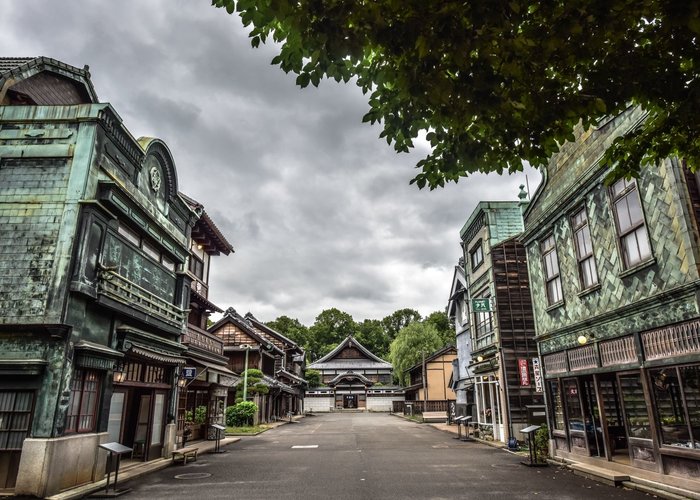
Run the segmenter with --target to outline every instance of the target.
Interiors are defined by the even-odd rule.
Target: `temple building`
[[[404,401],[403,389],[393,384],[393,366],[372,353],[352,336],[348,337],[326,355],[308,366],[308,369],[318,370],[321,375],[321,386],[307,389],[305,402],[307,411],[320,412],[343,410],[391,411],[393,401]]]

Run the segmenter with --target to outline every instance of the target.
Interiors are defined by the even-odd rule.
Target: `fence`
[[[455,403],[455,400],[431,400],[425,401],[421,400],[419,401],[393,401],[392,408],[392,412],[395,413],[408,414],[412,412],[407,407],[407,405],[411,405],[413,415],[414,414],[421,414],[425,412],[430,412],[445,411],[446,417],[451,403]]]

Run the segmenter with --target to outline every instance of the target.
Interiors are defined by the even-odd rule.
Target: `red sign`
[[[520,382],[520,386],[530,386],[530,376],[527,359],[523,358],[518,358],[518,369]]]

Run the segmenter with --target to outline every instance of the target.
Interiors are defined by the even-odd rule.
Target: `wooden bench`
[[[447,421],[447,417],[446,412],[442,411],[435,411],[431,412],[423,412],[422,417],[424,422],[441,422],[443,423]]]
[[[196,462],[197,458],[198,448],[191,447],[189,448],[183,448],[176,450],[172,452],[172,460],[174,464],[174,462],[182,460],[184,466],[187,462],[189,458]]]

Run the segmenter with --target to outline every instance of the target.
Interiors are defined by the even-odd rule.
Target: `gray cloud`
[[[515,199],[525,174],[509,177],[476,175],[439,191],[420,191],[409,184],[416,162],[428,152],[420,147],[410,154],[397,154],[378,137],[382,127],[360,123],[368,104],[358,87],[324,80],[319,88],[298,89],[292,76],[269,64],[276,51],[271,45],[253,49],[239,20],[204,1],[76,0],[72,2],[26,0],[4,4],[0,24],[0,45],[8,56],[46,55],[80,67],[90,65],[94,85],[102,101],[111,102],[133,134],[163,138],[174,155],[181,189],[201,202],[236,249],[235,255],[215,258],[211,278],[211,299],[223,308],[233,306],[240,312],[250,311],[263,321],[285,314],[310,325],[321,310],[333,306],[351,313],[356,320],[384,317],[399,308],[412,307],[425,314],[445,307],[454,267],[460,255],[459,230],[479,200]],[[527,172],[533,190],[540,176],[531,169]]]

